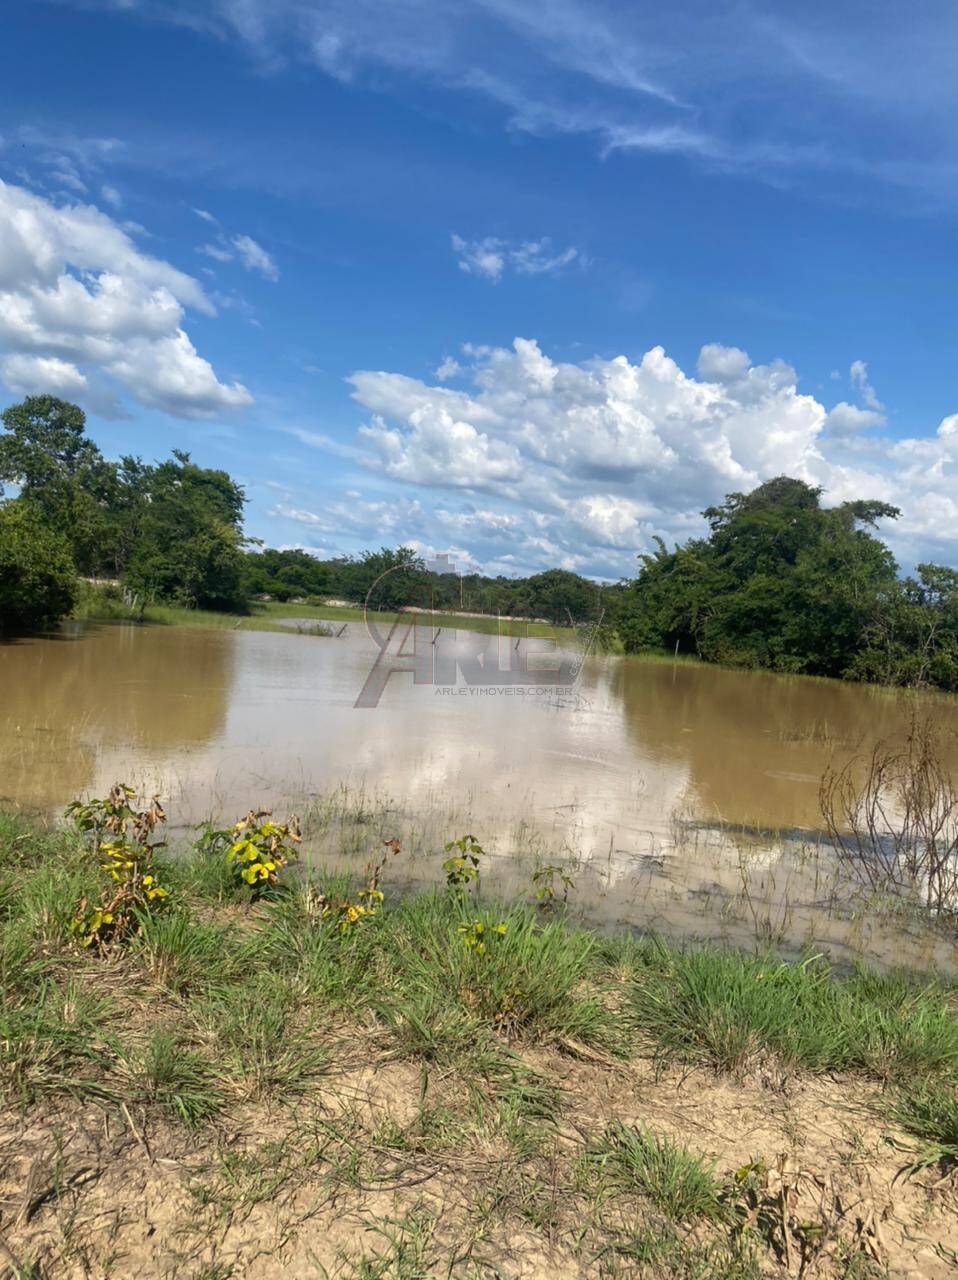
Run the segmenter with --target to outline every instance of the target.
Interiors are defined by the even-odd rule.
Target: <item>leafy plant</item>
[[[364,888],[353,897],[348,895],[336,897],[323,894],[315,895],[310,903],[311,910],[325,920],[333,922],[341,934],[345,935],[360,922],[376,915],[385,896],[379,887],[379,879],[390,855],[397,856],[401,851],[401,843],[396,837],[382,842],[385,851],[377,863],[367,868],[367,880]]]
[[[532,875],[532,885],[537,904],[543,912],[552,912],[559,904],[566,906],[569,893],[575,887],[573,879],[562,866],[554,864],[543,865],[538,863]]]
[[[137,932],[144,917],[162,907],[168,896],[168,890],[161,884],[154,854],[166,844],[153,839],[155,830],[167,820],[157,796],[142,810],[135,808],[136,791],[127,785],[117,782],[106,798],[72,802],[65,811],[79,832],[88,836],[92,850],[109,881],[101,891],[99,900],[91,903],[85,896],[80,899],[70,929],[83,947],[105,950]]]
[[[474,884],[477,898],[481,887],[480,858],[485,855],[485,851],[473,835],[468,834],[446,843],[444,851],[451,854],[453,850],[459,851],[443,861],[442,868],[446,875],[447,887],[456,894],[463,894]]]
[[[476,920],[470,923],[464,923],[459,926],[459,933],[466,947],[474,952],[477,956],[482,957],[486,953],[488,946],[493,945],[507,933],[507,924],[500,922],[488,927],[482,920]]]
[[[298,820],[293,816],[284,824],[273,822],[271,810],[251,811],[236,824],[232,831],[232,842],[226,852],[227,863],[232,870],[236,887],[242,889],[248,887],[255,899],[276,887],[282,869],[294,854],[288,843],[299,843],[301,838]],[[215,839],[218,833],[209,834],[209,839]]]

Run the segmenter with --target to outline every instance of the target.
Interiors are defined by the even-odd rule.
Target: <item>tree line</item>
[[[610,624],[627,651],[654,649],[693,655],[710,662],[898,685],[931,685],[958,691],[958,574],[949,567],[929,563],[919,564],[914,575],[900,577],[895,559],[875,531],[880,520],[898,518],[899,509],[881,502],[858,499],[828,509],[821,505],[822,490],[797,479],[777,477],[747,494],[731,493],[721,505],[704,510],[710,534],[669,550],[660,539],[654,553],[641,556],[638,576],[611,593]]]
[[[0,502],[0,630],[34,629],[54,623],[73,609],[80,578],[116,578],[142,600],[171,602],[189,607],[244,612],[259,598],[351,601],[391,610],[405,606],[543,618],[564,626],[602,620],[606,642],[629,653],[648,650],[696,656],[708,662],[901,685],[932,685],[958,692],[958,572],[927,562],[905,577],[877,532],[880,521],[898,518],[897,507],[865,499],[824,508],[821,488],[781,476],[746,494],[734,493],[704,512],[709,534],[670,549],[659,539],[652,554],[641,555],[636,577],[606,586],[557,568],[523,578],[432,572],[408,546],[324,559],[303,550],[264,549],[243,535],[245,493],[225,471],[199,467],[183,451],[149,465],[135,456],[108,461],[86,434],[83,410],[52,396],[33,396],[0,414],[0,485],[15,485],[17,494]]]
[[[404,605],[545,617],[559,623],[580,622],[594,613],[600,587],[564,570],[552,570],[523,579],[431,573],[411,548],[385,549],[324,560],[301,550],[261,549],[243,534],[244,489],[224,471],[198,467],[187,453],[175,450],[168,460],[150,464],[134,456],[108,461],[86,433],[85,415],[78,406],[47,395],[29,397],[3,411],[0,439],[0,486],[15,486],[18,493],[0,503],[0,630],[31,630],[55,623],[74,608],[80,578],[118,580],[142,601],[163,601],[192,608],[246,612],[258,596],[281,600],[338,598],[392,610]]]

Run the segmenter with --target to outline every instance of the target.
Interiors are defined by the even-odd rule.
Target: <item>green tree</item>
[[[709,538],[694,540],[670,553],[660,541],[656,554],[642,556],[639,577],[616,593],[613,623],[626,649],[677,647],[711,661],[838,676],[852,670],[873,621],[898,597],[897,568],[889,550],[872,532],[880,518],[894,518],[899,512],[885,503],[863,500],[828,509],[821,507],[821,490],[800,480],[779,476],[747,494],[735,493],[703,513],[710,526]]]
[[[421,558],[410,547],[400,547],[394,550],[384,547],[377,552],[365,551],[357,558],[348,557],[332,562],[331,587],[333,593],[361,603],[368,603],[370,608],[394,610],[407,605],[429,607],[431,600],[428,581]]]
[[[20,499],[0,504],[0,631],[6,633],[33,630],[51,625],[69,613],[75,601],[76,579],[69,547],[63,535],[41,525],[35,510]]]
[[[121,485],[117,466],[104,460],[95,444],[85,436],[85,415],[78,406],[47,395],[29,397],[0,414],[7,433],[0,437],[0,493],[4,483],[18,486],[21,500],[36,512],[41,524],[66,536],[78,571],[87,575],[118,571],[117,529],[114,511]]]
[[[144,499],[139,511],[126,577],[130,586],[148,598],[170,600],[187,606],[214,609],[244,609],[242,512],[245,499],[243,491],[225,472],[203,469],[194,464],[187,453],[175,451],[173,459],[143,471],[139,479]]]

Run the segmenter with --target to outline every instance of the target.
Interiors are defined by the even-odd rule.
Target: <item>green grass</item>
[[[899,1091],[893,1115],[902,1128],[925,1144],[924,1161],[932,1160],[951,1166],[958,1164],[958,1087],[954,1084],[920,1082],[904,1085]]]
[[[321,1073],[326,1058],[316,1047],[316,1018],[364,1020],[374,1026],[391,1055],[482,1072],[502,1061],[502,1046],[537,1044],[614,1059],[638,1052],[740,1074],[765,1061],[789,1072],[855,1072],[893,1085],[958,1081],[958,998],[953,987],[900,975],[839,974],[821,957],[800,964],[706,947],[670,947],[656,939],[604,938],[521,904],[499,905],[438,889],[391,902],[378,914],[343,935],[316,913],[317,894],[344,895],[350,886],[342,879],[288,890],[250,914],[239,912],[221,848],[201,844],[192,856],[173,860],[164,874],[173,896],[165,911],[149,918],[117,960],[127,981],[182,1011],[182,1022],[209,1039],[231,1073],[262,1093],[279,1086],[284,1071],[292,1087]],[[38,828],[22,817],[0,813],[0,977],[7,995],[10,1036],[19,1028],[38,1045],[55,1036],[49,1011],[32,1027],[22,1008],[38,983],[53,992],[89,968],[102,975],[104,963],[76,953],[69,930],[76,903],[97,893],[98,868],[77,837]],[[75,1059],[77,1035],[70,1031],[66,1054]],[[481,936],[485,951],[466,944]]]
[[[592,1155],[619,1190],[638,1192],[672,1221],[683,1222],[695,1219],[717,1220],[723,1216],[722,1183],[715,1173],[714,1165],[664,1136],[642,1126],[627,1126],[617,1123],[609,1128],[602,1143],[593,1150]]]
[[[958,1004],[954,990],[901,975],[877,976],[862,971],[840,977],[824,959],[811,959],[802,964],[784,963],[773,955],[751,956],[709,948],[672,948],[650,941],[639,948],[630,985],[630,1001],[637,1028],[662,1055],[731,1072],[745,1071],[760,1058],[777,1060],[785,1069],[815,1071],[856,1070],[882,1080],[906,1079],[916,1071],[958,1076]]]
[[[364,626],[366,616],[362,607],[272,602],[253,602],[247,615],[195,609],[166,604],[147,605],[141,618],[144,625],[181,626],[223,630],[265,631],[296,634],[296,629],[284,624],[283,619],[330,622],[334,634],[344,624]],[[402,617],[420,626],[434,625],[450,630],[456,629],[489,634],[509,634],[510,627],[521,628],[521,634],[539,638],[554,639],[561,643],[573,643],[580,634],[576,629],[537,622],[511,623],[493,617],[472,617],[450,614],[411,614]],[[81,594],[72,616],[77,619],[92,621],[130,621],[134,618],[128,605],[89,586]],[[401,615],[391,611],[380,611],[370,615],[377,626],[388,628]]]
[[[195,1126],[217,1114],[225,1101],[212,1062],[174,1032],[165,1028],[159,1028],[153,1032],[145,1043],[119,1046],[116,1075],[126,1087],[124,1091],[133,1103],[153,1105],[191,1126]]]
[[[94,894],[97,862],[78,837],[0,812],[0,1104],[56,1117],[64,1097],[117,1110],[147,1138],[161,1125],[211,1151],[208,1171],[191,1179],[191,1193],[221,1222],[242,1221],[253,1204],[276,1208],[305,1187],[325,1202],[391,1187],[426,1185],[467,1207],[460,1246],[478,1249],[498,1231],[575,1244],[582,1274],[756,1280],[778,1245],[749,1219],[742,1181],[673,1137],[674,1121],[657,1131],[634,1121],[636,1058],[688,1063],[738,1075],[776,1063],[787,1073],[843,1073],[879,1083],[870,1104],[916,1172],[958,1165],[958,1023],[955,988],[934,979],[837,972],[820,958],[789,965],[777,956],[668,945],[657,939],[598,935],[522,903],[500,904],[449,891],[436,853],[437,889],[402,898],[389,890],[381,910],[343,933],[322,913],[323,902],[351,891],[344,877],[299,881],[253,905],[222,874],[223,850],[209,840],[169,861],[163,876],[172,898],[121,947],[104,956],[78,949],[68,928],[78,898]],[[379,1218],[342,1258],[359,1275],[432,1275],[451,1247],[442,1222],[409,1214],[393,1225]],[[873,1275],[851,1244],[846,1277]],[[620,1076],[630,1121],[614,1118]],[[357,1067],[368,1074],[369,1095],[356,1083]]]

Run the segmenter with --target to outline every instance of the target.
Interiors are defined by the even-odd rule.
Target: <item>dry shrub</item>
[[[822,777],[820,800],[825,828],[842,862],[859,882],[875,890],[889,890],[916,898],[932,914],[958,914],[958,795],[946,764],[943,736],[929,718],[913,715],[903,747],[880,741],[867,756],[855,756],[840,768],[830,768]]]

